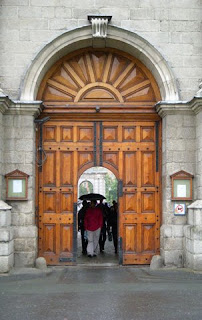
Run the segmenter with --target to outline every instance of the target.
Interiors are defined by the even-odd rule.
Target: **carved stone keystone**
[[[93,37],[102,38],[106,38],[107,36],[107,30],[108,22],[111,20],[112,16],[98,15],[88,15],[88,19],[92,25],[92,35]]]

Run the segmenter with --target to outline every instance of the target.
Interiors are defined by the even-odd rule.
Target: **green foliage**
[[[92,193],[93,191],[93,185],[92,183],[88,181],[86,181],[82,182],[79,186],[79,196],[81,196],[85,194]]]
[[[114,200],[117,201],[117,192],[118,182],[116,178],[111,176],[112,175],[106,174],[105,177],[106,196],[106,200],[107,202],[112,204],[113,199]]]

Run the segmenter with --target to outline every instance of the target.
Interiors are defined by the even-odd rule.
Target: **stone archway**
[[[126,52],[139,59],[152,73],[156,80],[161,93],[162,100],[175,101],[179,100],[178,90],[175,78],[167,62],[160,52],[146,40],[135,33],[129,31],[115,26],[109,26],[108,31],[108,36],[104,43],[104,47],[117,48]],[[91,26],[87,26],[70,31],[64,33],[45,46],[38,54],[33,61],[26,74],[22,88],[20,100],[27,101],[31,101],[36,100],[36,98],[39,86],[45,74],[56,61],[61,57],[77,49],[93,46],[92,34],[91,34]],[[103,48],[103,42],[101,46]]]
[[[39,254],[45,257],[48,264],[70,264],[76,262],[76,232],[77,186],[78,178],[86,169],[96,166],[102,166],[112,171],[119,178],[119,255],[121,264],[149,264],[153,255],[158,254],[160,249],[159,242],[160,219],[161,211],[160,207],[161,171],[161,120],[155,110],[155,104],[161,97],[156,81],[150,71],[136,58],[120,50],[108,48],[97,49],[91,47],[77,50],[58,60],[48,71],[41,82],[37,98],[43,100],[44,108],[42,116],[49,115],[51,119],[44,124],[43,137],[43,148],[46,155],[46,160],[38,175],[39,187]]]

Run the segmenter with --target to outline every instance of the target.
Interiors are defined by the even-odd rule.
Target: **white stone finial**
[[[92,35],[93,37],[102,38],[106,38],[107,36],[107,30],[108,22],[111,20],[112,16],[94,15],[88,15],[88,19],[92,25]]]
[[[0,211],[3,210],[10,210],[12,207],[6,203],[2,200],[0,200]]]

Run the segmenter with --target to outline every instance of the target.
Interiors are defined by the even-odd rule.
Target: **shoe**
[[[94,253],[93,257],[97,257],[96,253],[95,255]]]
[[[93,256],[89,254],[88,257],[90,258],[94,257]]]

